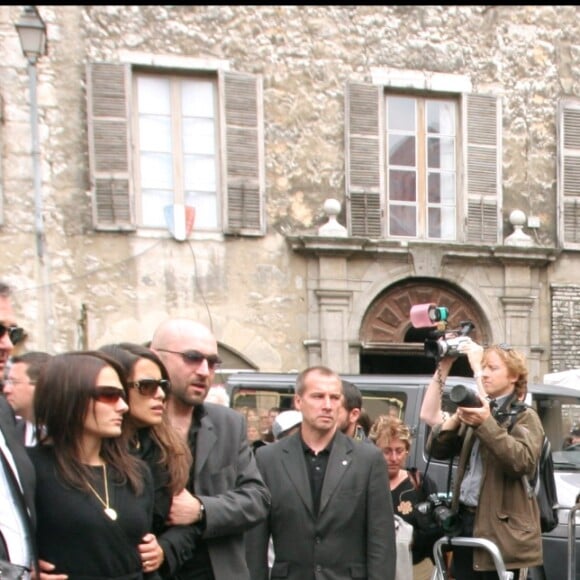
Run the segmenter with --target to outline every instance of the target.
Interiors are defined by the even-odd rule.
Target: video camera
[[[439,359],[448,356],[457,356],[462,354],[458,349],[463,342],[467,342],[467,336],[475,327],[471,321],[464,321],[460,323],[460,328],[455,330],[447,330],[449,311],[446,307],[437,306],[431,303],[415,305],[411,308],[410,316],[411,323],[414,328],[434,328],[425,340],[424,349],[425,355],[435,359]]]

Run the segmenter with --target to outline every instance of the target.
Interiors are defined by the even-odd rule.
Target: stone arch
[[[410,308],[416,304],[431,303],[449,308],[448,330],[460,328],[461,322],[470,320],[476,328],[469,334],[471,338],[480,344],[490,343],[491,332],[487,319],[475,299],[464,290],[451,283],[434,278],[410,278],[391,285],[378,295],[368,308],[362,320],[359,337],[362,350],[386,350],[393,352],[400,350],[422,352],[424,339],[429,329],[421,330],[413,329],[410,320]]]

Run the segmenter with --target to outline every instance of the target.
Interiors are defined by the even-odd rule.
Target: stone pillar
[[[315,293],[318,300],[320,324],[320,345],[321,363],[336,371],[344,373],[349,372],[349,353],[347,335],[351,295],[351,291],[327,290],[317,290]]]

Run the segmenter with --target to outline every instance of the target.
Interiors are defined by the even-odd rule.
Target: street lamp
[[[24,11],[20,19],[15,25],[20,38],[21,46],[24,54],[31,63],[35,64],[38,58],[46,53],[46,27],[35,6],[25,6]]]
[[[28,61],[29,84],[31,105],[30,110],[34,183],[35,203],[35,224],[37,255],[42,261],[44,254],[44,230],[42,210],[41,175],[38,123],[37,76],[36,66],[38,58],[46,53],[46,27],[35,6],[25,6],[20,19],[15,25],[20,39],[22,50]]]
[[[44,351],[52,346],[50,316],[51,306],[48,264],[44,258],[45,250],[44,246],[45,242],[43,215],[43,200],[41,186],[41,167],[39,137],[38,106],[37,93],[37,62],[40,57],[46,54],[46,26],[35,6],[25,6],[19,21],[15,25],[20,41],[23,53],[26,58],[29,78],[30,104],[30,118],[32,142],[32,154],[34,189],[36,250],[42,282],[39,286],[40,294],[39,298],[43,311],[43,325]]]

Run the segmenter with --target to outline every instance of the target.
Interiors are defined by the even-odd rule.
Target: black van
[[[574,425],[580,425],[580,390],[557,385],[528,384],[528,401],[538,412],[552,446],[559,504],[559,525],[543,538],[544,556],[544,570],[530,571],[530,577],[535,579],[560,580],[567,578],[570,565],[568,551],[568,523],[569,511],[577,502],[577,497],[580,492],[580,449],[564,451],[561,446]],[[411,427],[414,438],[407,465],[425,471],[428,459],[425,447],[430,428],[419,420],[420,409],[425,391],[431,379],[431,375],[345,375],[341,377],[353,383],[362,391],[364,408],[373,420],[380,414],[396,414]],[[297,373],[238,372],[229,376],[226,385],[230,400],[230,406],[242,412],[252,409],[258,412],[275,407],[285,410],[293,408],[294,385]],[[440,492],[446,492],[448,484],[449,462],[431,460],[428,473],[436,482]],[[455,405],[449,398],[450,389],[457,384],[474,385],[473,379],[464,377],[448,377],[442,399],[443,409],[454,413]],[[580,545],[576,550],[576,580],[580,580]],[[580,533],[576,532],[577,547],[580,539]]]

